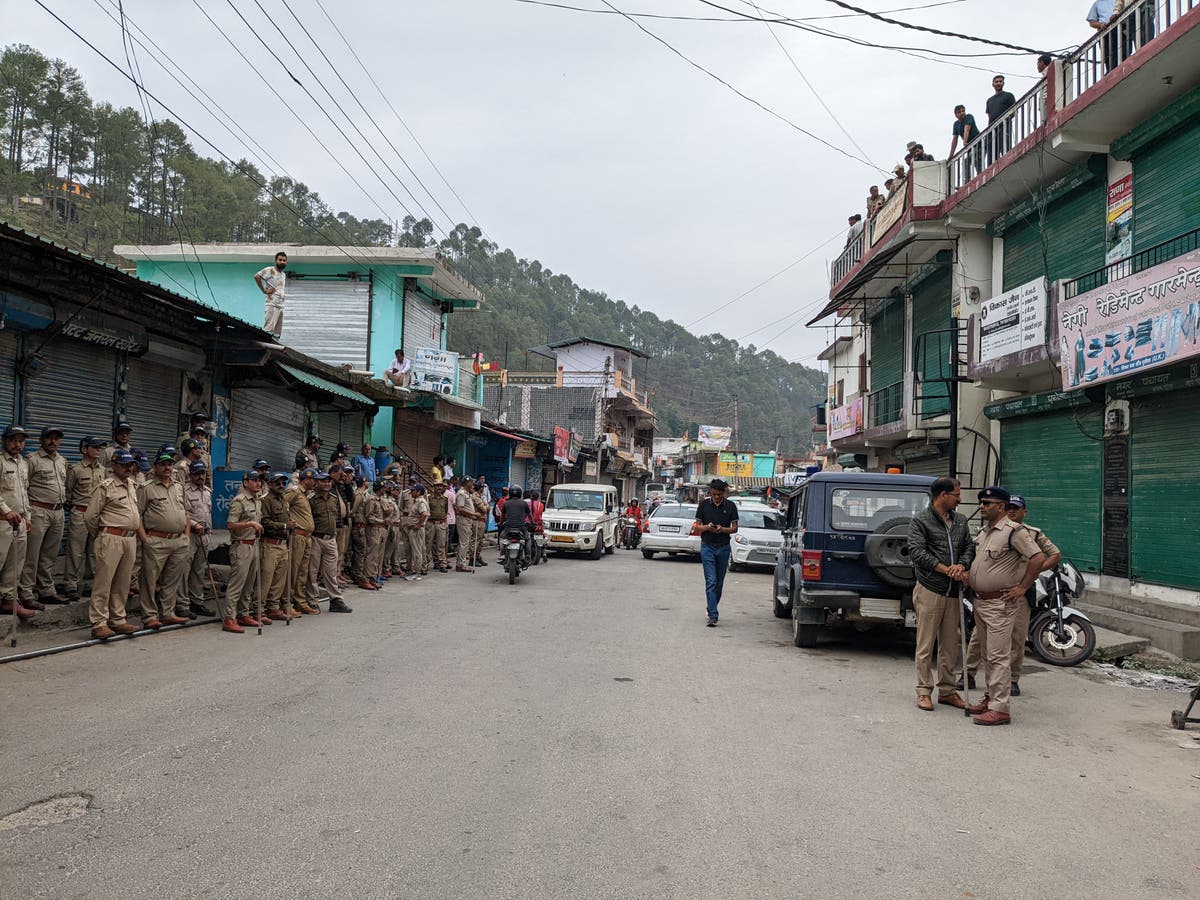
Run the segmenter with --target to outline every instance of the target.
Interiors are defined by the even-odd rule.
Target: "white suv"
[[[585,483],[556,484],[548,490],[543,520],[547,550],[586,552],[593,559],[599,559],[602,553],[612,554],[616,548],[620,523],[616,488],[612,485]]]

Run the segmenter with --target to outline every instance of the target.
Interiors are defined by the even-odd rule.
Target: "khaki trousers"
[[[1024,662],[1031,612],[1028,600],[1018,602],[1013,626],[1010,661],[1012,682],[1019,682]],[[978,627],[972,634],[967,651],[966,667],[969,676],[974,677],[982,660],[980,632]]]
[[[257,610],[258,598],[254,593],[259,581],[259,558],[257,541],[253,544],[246,544],[235,541],[231,546],[230,554],[231,560],[230,574],[222,618],[251,615]]]
[[[89,604],[89,621],[92,626],[124,624],[126,616],[126,604],[137,548],[137,538],[112,535],[102,530],[96,537],[94,543],[94,566],[93,581]]]
[[[199,604],[203,603],[205,596],[205,585],[208,551],[204,536],[191,533],[189,537],[189,557],[185,592],[189,602]]]
[[[174,538],[162,538],[149,536],[142,546],[142,565],[140,579],[140,603],[143,619],[174,616],[181,608],[183,617],[187,616],[187,603],[182,590],[188,568],[190,547],[187,534]]]
[[[0,520],[0,598],[6,605],[17,601],[20,577],[23,570],[26,553],[28,533],[24,521],[19,522],[15,528],[5,520]]]
[[[405,568],[407,558],[406,549],[406,541],[400,525],[394,525],[387,528],[383,558],[382,568],[397,573]]]
[[[406,553],[409,571],[415,574],[425,574],[428,569],[428,561],[426,555],[426,542],[424,525],[419,527],[414,523],[404,526],[403,532],[407,548]]]
[[[461,516],[456,519],[456,528],[458,539],[458,549],[456,561],[456,567],[469,567],[473,564],[474,528],[475,521]]]
[[[264,330],[271,333],[276,338],[280,338],[283,322],[283,317],[284,307],[267,302],[265,305],[264,322]]]
[[[44,596],[52,597],[56,595],[53,573],[64,531],[64,514],[62,510],[47,510],[37,507],[31,507],[31,525],[27,538],[26,554],[19,583],[19,599],[32,601]]]
[[[487,519],[473,521],[473,529],[472,558],[473,560],[481,558],[483,544],[487,531]]]
[[[1017,614],[1018,603],[1028,605],[1023,597],[1017,602],[1006,602],[998,599],[984,600],[977,597],[974,602],[976,631],[981,631],[980,639],[983,650],[985,675],[990,708],[1008,713],[1011,688],[1011,647],[1014,622]]]
[[[366,527],[353,526],[351,538],[351,574],[355,581],[368,579],[368,535]]]
[[[959,650],[958,631],[959,616],[957,590],[952,597],[941,596],[918,583],[913,588],[913,601],[917,619],[917,628],[915,662],[917,696],[931,696],[934,686],[933,655],[935,642],[937,646],[937,686],[939,696],[955,693],[955,679],[954,670]]]
[[[336,540],[338,555],[338,572],[342,573],[348,570],[350,566],[349,554],[348,554],[350,543],[350,526],[339,526],[336,532]]]
[[[291,551],[290,555],[291,575],[291,596],[289,600],[290,608],[300,604],[307,604],[308,576],[311,552],[312,540],[311,536],[296,534],[291,535]]]
[[[444,522],[429,522],[426,526],[427,541],[426,545],[427,555],[427,563],[431,565],[444,568],[448,565],[447,556],[448,524]]]
[[[310,558],[309,579],[310,591],[314,601],[325,593],[332,600],[342,600],[337,580],[337,546],[335,537],[323,537],[313,534],[312,539],[312,546]]]
[[[288,572],[289,558],[286,544],[276,544],[261,542],[261,579],[264,595],[264,610],[279,610],[283,604]]]
[[[367,530],[368,549],[367,554],[367,578],[376,579],[380,577],[383,566],[383,560],[387,537],[388,528],[384,526],[368,525]]]
[[[67,529],[67,551],[64,582],[66,593],[71,596],[80,593],[83,582],[87,575],[91,555],[94,550],[93,542],[84,522],[84,512],[72,508]]]

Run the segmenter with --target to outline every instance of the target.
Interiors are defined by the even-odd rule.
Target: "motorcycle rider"
[[[545,509],[545,503],[541,500],[539,491],[535,489],[528,492],[527,501],[530,507],[530,521],[533,531],[538,534],[544,534],[543,516]],[[543,543],[540,549],[541,555],[540,563],[545,564],[550,559]]]
[[[530,546],[530,531],[529,527],[531,516],[529,504],[523,497],[521,488],[517,487],[507,488],[507,496],[502,505],[503,522],[499,530],[501,549],[505,546],[503,538],[511,531],[518,531],[522,532],[523,556],[523,562],[528,563],[531,557]]]
[[[1011,647],[1011,683],[1010,692],[1012,696],[1020,696],[1019,682],[1025,656],[1026,645],[1029,635],[1031,608],[1035,601],[1036,585],[1027,590],[1024,604],[1018,602]],[[1062,555],[1058,547],[1047,538],[1044,532],[1025,522],[1028,511],[1025,499],[1017,495],[1011,495],[1007,504],[1007,516],[1030,533],[1045,557],[1040,572],[1052,570],[1062,561]],[[981,661],[980,632],[978,628],[973,633],[967,650],[966,667],[970,685],[974,688],[974,678]]]
[[[633,541],[633,545],[635,548],[640,541],[641,530],[643,518],[643,511],[641,508],[639,500],[635,497],[630,500],[628,505],[623,513],[623,518],[628,518],[633,517],[636,521],[636,532]]]

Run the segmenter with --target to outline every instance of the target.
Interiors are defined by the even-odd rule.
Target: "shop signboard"
[[[1046,342],[1047,293],[1044,278],[1040,277],[982,302],[979,314],[980,350],[979,362],[987,362],[1042,345]]]
[[[416,348],[412,362],[412,374],[411,387],[416,390],[421,390],[450,396],[455,393],[458,368],[458,353],[429,348]]]
[[[698,442],[704,450],[725,450],[729,445],[732,435],[732,428],[724,426],[700,425],[698,429]]]
[[[829,433],[830,440],[835,440],[851,436],[863,432],[864,404],[864,397],[859,397],[847,404],[832,409],[830,418]]]
[[[1077,296],[1058,301],[1063,384],[1065,391],[1100,383],[1181,361],[1200,353],[1200,249]]]

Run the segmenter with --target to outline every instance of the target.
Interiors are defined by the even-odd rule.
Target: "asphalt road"
[[[946,706],[927,714],[914,708],[909,647],[902,641],[856,636],[808,652],[791,647],[789,624],[771,617],[768,574],[731,574],[719,628],[705,628],[699,565],[622,551],[598,561],[562,558],[508,587],[495,563],[474,576],[436,575],[372,595],[350,592],[353,615],[326,615],[240,637],[200,627],[0,667],[0,897],[353,897],[722,897],[1199,897],[1200,742],[1165,725],[1182,696],[1144,691],[1030,663],[1009,728],[980,728]],[[19,811],[58,794],[56,804]]]

